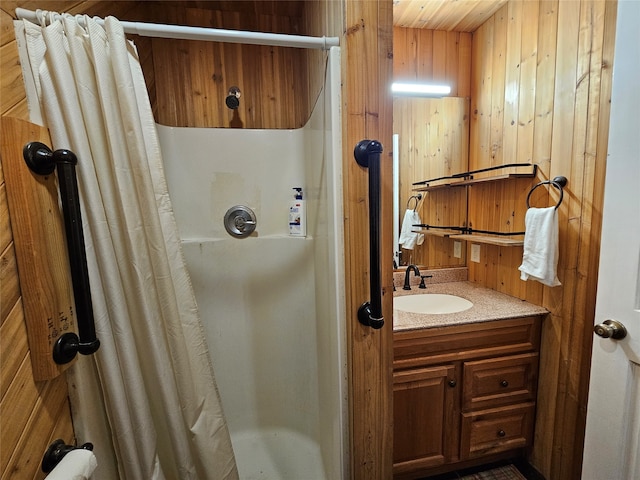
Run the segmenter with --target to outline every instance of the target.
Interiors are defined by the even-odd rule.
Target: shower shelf
[[[509,247],[514,246],[523,246],[524,242],[522,239],[500,238],[486,235],[468,234],[456,234],[449,237],[458,240],[470,241],[474,243],[490,244],[492,245],[505,246]]]
[[[472,234],[460,234],[458,231],[446,230],[437,231],[429,229],[422,229],[417,232],[427,235],[439,237],[448,238],[476,243],[487,244],[502,246],[522,246],[524,242],[520,239],[502,238],[488,235]]]
[[[430,191],[445,188],[463,187],[475,184],[517,178],[530,178],[536,176],[537,165],[533,164],[508,164],[484,169],[466,172],[450,176],[436,178],[414,183],[413,191]],[[478,178],[474,178],[474,175],[505,168],[511,168],[521,170],[516,172],[510,172]],[[441,181],[445,182],[433,184]]]

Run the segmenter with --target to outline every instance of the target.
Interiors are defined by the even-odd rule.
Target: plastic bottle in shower
[[[289,216],[289,232],[290,236],[306,237],[306,207],[303,197],[302,187],[294,187],[293,190],[295,191],[294,198],[290,203]]]

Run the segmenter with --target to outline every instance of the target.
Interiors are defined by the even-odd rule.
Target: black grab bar
[[[69,150],[64,149],[53,151],[46,145],[39,142],[30,142],[23,149],[23,156],[30,169],[35,173],[41,175],[48,175],[57,169],[58,182],[64,219],[68,253],[76,308],[76,314],[79,336],[72,332],[63,333],[56,341],[53,350],[53,358],[56,364],[65,364],[74,359],[77,353],[88,355],[95,353],[99,349],[100,343],[96,336],[87,264],[75,166],[78,162],[75,154]]]
[[[384,322],[382,311],[381,277],[380,266],[380,232],[381,206],[380,193],[381,189],[380,172],[380,157],[383,150],[381,143],[375,140],[361,140],[354,149],[354,157],[359,165],[369,169],[368,185],[369,189],[369,221],[370,261],[370,292],[371,300],[362,304],[358,310],[358,319],[361,324],[377,329],[383,328]]]

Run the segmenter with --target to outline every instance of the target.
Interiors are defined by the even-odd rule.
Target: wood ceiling
[[[393,10],[394,26],[398,27],[467,32],[473,32],[509,0],[393,0]]]
[[[467,32],[473,32],[509,0],[388,0],[393,2],[393,10],[394,26],[398,27]],[[180,1],[170,0],[146,0],[145,8],[157,8],[169,6],[184,8],[209,9],[223,11],[233,11],[249,17],[256,17],[262,15],[271,15],[294,18],[302,18],[306,0],[256,0],[250,1],[216,0],[186,0]]]

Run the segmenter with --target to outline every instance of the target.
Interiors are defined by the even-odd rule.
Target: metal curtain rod
[[[339,46],[339,37],[317,37],[234,30],[162,24],[120,21],[125,33],[149,37],[190,40],[226,42],[259,45],[318,49],[327,50],[333,46]],[[45,12],[47,16],[51,13],[41,10],[32,11],[17,7],[15,11],[18,19],[24,19],[36,24],[41,24],[40,20]],[[92,17],[98,24],[103,25],[105,20],[96,17]],[[53,14],[55,19],[60,18],[61,14]],[[82,18],[78,21],[82,24]]]

